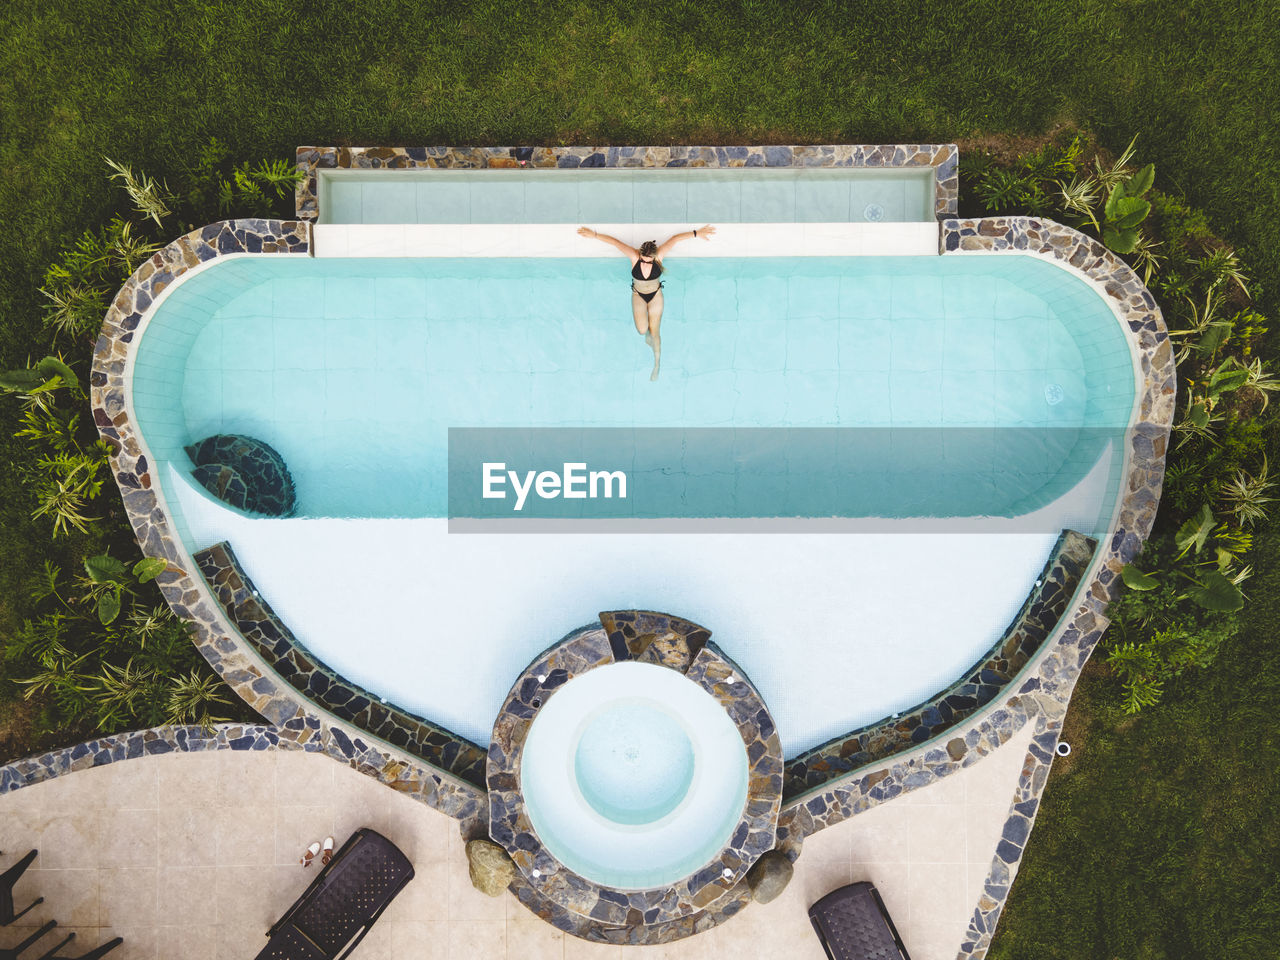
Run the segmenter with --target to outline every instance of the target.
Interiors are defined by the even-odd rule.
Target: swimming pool
[[[1036,510],[1036,526],[913,527],[908,538],[885,529],[837,536],[798,532],[755,537],[689,530],[665,536],[451,535],[444,520],[448,426],[761,429],[821,427],[897,431],[997,427],[1070,432],[1126,428],[1134,403],[1134,365],[1115,314],[1075,275],[1033,257],[683,260],[669,272],[662,380],[649,383],[649,353],[632,329],[618,261],[226,259],[183,281],[153,312],[137,350],[131,400],[177,527],[190,550],[228,539],[262,593],[312,652],[366,688],[483,744],[515,666],[601,610],[643,607],[675,610],[714,627],[718,641],[755,680],[776,718],[787,756],[914,704],[945,686],[993,643],[1023,601],[1060,528],[1105,531],[1113,513],[1121,464],[1118,446],[1066,465],[1070,482]],[[184,445],[219,432],[253,435],[279,449],[297,484],[297,515],[287,519],[251,518],[220,504],[191,482]],[[839,690],[815,676],[814,664],[855,659],[863,668]]]

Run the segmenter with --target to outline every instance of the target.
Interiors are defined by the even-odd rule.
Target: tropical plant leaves
[[[1137,228],[1132,228],[1120,230],[1109,224],[1104,227],[1103,234],[1103,241],[1106,246],[1115,253],[1124,254],[1132,253],[1137,246],[1140,236]]]
[[[6,371],[0,371],[0,389],[18,392],[28,392],[32,389],[41,385],[45,379],[38,371],[31,369],[18,369]]]
[[[1206,429],[1210,421],[1210,415],[1206,404],[1202,402],[1197,402],[1190,407],[1188,411],[1188,416],[1192,424],[1199,429]]]
[[[1224,363],[1211,376],[1208,387],[1211,396],[1216,397],[1223,393],[1237,390],[1246,383],[1250,376],[1249,370]]]
[[[1131,563],[1125,565],[1121,572],[1124,583],[1131,589],[1142,591],[1154,590],[1159,586],[1159,582],[1152,575],[1142,572]]]
[[[164,558],[145,557],[134,565],[132,571],[139,583],[145,583],[152,580],[166,569],[168,565]]]
[[[1149,163],[1134,174],[1124,185],[1124,192],[1127,197],[1133,198],[1140,197],[1150,189],[1154,182],[1155,171],[1153,163]]]
[[[1194,545],[1194,551],[1198,554],[1203,547],[1216,522],[1208,504],[1203,504],[1199,514],[1185,522],[1180,528],[1175,536],[1175,543],[1180,552],[1178,556],[1185,555]]]
[[[1118,183],[1113,186],[1108,194],[1104,207],[1104,216],[1108,221],[1113,221],[1117,218],[1118,212],[1118,205],[1121,200],[1127,198],[1122,184]]]
[[[112,623],[118,616],[120,612],[122,599],[121,588],[119,584],[113,584],[98,596],[97,611],[100,622],[104,625]]]
[[[126,567],[123,562],[108,555],[99,555],[85,558],[84,565],[87,573],[91,581],[98,583],[120,583],[126,572]]]
[[[81,393],[79,381],[72,369],[58,357],[46,356],[37,363],[35,368],[45,378],[58,377],[72,392],[77,394]]]
[[[1107,204],[1107,218],[1117,229],[1124,230],[1138,226],[1149,215],[1151,207],[1148,201],[1138,198],[1125,196],[1116,198]]]
[[[1244,607],[1244,597],[1239,587],[1218,570],[1212,570],[1187,590],[1187,596],[1196,603],[1208,611],[1228,613],[1238,611]]]

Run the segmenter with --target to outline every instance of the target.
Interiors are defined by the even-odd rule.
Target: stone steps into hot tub
[[[1066,611],[1096,550],[1097,540],[1075,531],[1064,530],[1054,547],[1036,585],[1000,639],[983,658],[963,674],[960,680],[934,697],[897,716],[884,719],[823,744],[786,762],[784,773],[784,805],[792,799],[844,777],[867,764],[880,761],[932,739],[955,726],[995,699],[1040,649]],[[964,740],[958,737],[946,746],[953,759],[958,760],[968,750]]]
[[[599,613],[600,622],[607,634],[616,661],[632,660],[664,666],[686,674],[712,633],[698,624],[669,614],[653,611],[623,610]]]
[[[306,649],[260,595],[238,561],[229,543],[222,542],[193,555],[215,598],[240,633],[279,676],[308,699],[339,718],[479,788],[485,789],[486,751],[474,743],[428,721],[380,701],[378,697],[340,676]]]

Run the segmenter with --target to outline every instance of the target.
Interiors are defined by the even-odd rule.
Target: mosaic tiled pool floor
[[[295,862],[306,843],[332,832],[341,838],[360,825],[372,826],[394,840],[415,864],[416,876],[358,949],[361,960],[544,960],[602,960],[734,957],[821,960],[823,953],[808,924],[806,906],[833,888],[855,880],[870,879],[882,890],[914,960],[954,960],[995,850],[1031,735],[1030,725],[989,758],[895,804],[881,806],[809,838],[789,889],[769,906],[753,905],[734,921],[685,941],[653,948],[604,947],[565,936],[528,912],[510,895],[491,900],[471,888],[456,822],[320,755],[278,751],[226,751],[146,757],[65,775],[0,797],[0,865],[8,865],[15,852],[37,846],[40,857],[18,886],[17,900],[43,895],[47,901],[0,935],[0,946],[12,943],[48,918],[78,933],[77,943],[87,947],[116,934],[126,938],[111,960],[244,960],[262,947],[265,931],[312,877]]]

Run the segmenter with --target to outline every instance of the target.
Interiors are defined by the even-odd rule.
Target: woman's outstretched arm
[[[576,231],[581,236],[600,240],[617,248],[620,252],[634,260],[638,259],[639,254],[636,249],[616,238],[596,231],[594,229],[583,226]]]
[[[710,225],[705,225],[694,230],[682,232],[672,236],[658,247],[657,258],[662,257],[677,244],[688,239],[695,238],[708,240],[714,235],[716,228]]]

